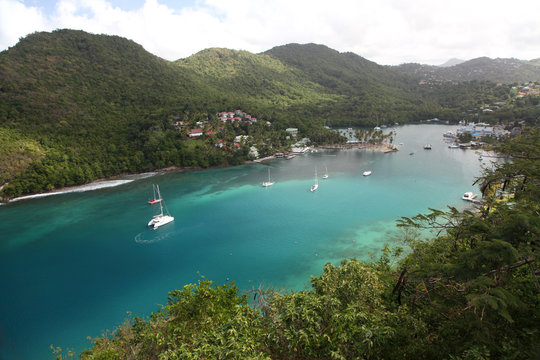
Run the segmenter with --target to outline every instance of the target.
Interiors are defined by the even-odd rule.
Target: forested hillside
[[[427,118],[442,110],[440,104],[421,98],[417,95],[418,82],[415,78],[379,65],[352,53],[340,53],[325,46],[313,44],[302,45],[298,44],[290,44],[274,48],[264,53],[279,60],[307,78],[311,81],[320,85],[332,94],[338,95],[341,101],[334,104],[327,111],[326,117],[332,119],[332,123],[343,125],[349,124],[352,119],[361,119],[362,123],[371,125],[384,124],[392,124],[396,122],[407,122]]]
[[[442,67],[410,63],[392,67],[401,73],[412,75],[420,79],[434,80],[443,82],[448,81],[468,81],[475,80],[482,81],[501,82],[506,84],[521,83],[532,81],[540,81],[540,66],[538,60],[525,61],[516,59],[507,59],[501,58],[491,59],[487,57],[481,57],[450,66]]]
[[[266,155],[287,149],[292,143],[286,140],[284,128],[297,126],[301,137],[308,137],[317,143],[343,140],[322,126],[367,126],[409,122],[436,117],[456,121],[477,112],[480,107],[496,101],[512,102],[509,86],[498,87],[490,82],[464,82],[457,84],[419,84],[417,77],[378,65],[352,53],[340,53],[325,46],[292,44],[278,47],[261,54],[223,49],[207,49],[186,59],[170,62],[154,56],[132,41],[115,36],[95,35],[73,30],[58,30],[51,33],[33,33],[0,55],[0,157],[6,164],[0,172],[0,199],[85,183],[102,177],[153,170],[166,167],[202,167],[242,163],[247,159],[249,146],[255,145]],[[217,119],[217,112],[240,109],[262,120],[255,124],[224,124]],[[239,149],[231,145],[237,135],[250,135],[250,143]],[[205,136],[195,139],[188,138],[189,129],[203,127]],[[515,119],[511,106],[504,118]],[[217,141],[226,146],[216,147]]]

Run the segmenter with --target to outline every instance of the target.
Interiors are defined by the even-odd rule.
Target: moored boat
[[[270,176],[270,168],[268,168],[268,181],[264,181],[262,184],[263,187],[267,187],[271,186],[276,182],[271,181]]]
[[[462,197],[463,200],[469,201],[473,201],[478,195],[473,193],[474,192],[465,192],[463,196]]]
[[[155,188],[158,196],[160,208],[160,213],[156,215],[154,215],[150,221],[149,220],[148,226],[153,228],[153,230],[155,230],[159,227],[171,222],[174,221],[174,217],[170,216],[170,215],[167,210],[167,214],[164,213],[163,206],[163,202],[158,185],[157,184]]]
[[[327,179],[329,177],[327,168],[325,165],[325,174],[322,175],[323,180],[324,179]]]
[[[312,192],[318,189],[318,183],[317,172],[315,168],[314,184],[310,187],[310,191]]]
[[[156,185],[153,185],[153,198],[147,202],[151,205],[153,205],[161,202],[162,200],[159,195],[157,197],[156,194]]]

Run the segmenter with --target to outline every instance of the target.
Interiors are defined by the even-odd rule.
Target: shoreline
[[[55,189],[47,192],[28,194],[9,199],[0,198],[0,206],[20,201],[36,199],[44,197],[76,192],[85,192],[98,190],[123,185],[133,181],[150,177],[161,174],[189,172],[230,167],[237,165],[218,165],[205,168],[201,167],[185,167],[171,166],[148,172],[136,173],[124,173],[105,178],[101,178],[85,184],[77,185]],[[379,151],[386,153],[398,151],[395,146],[387,144],[370,144],[351,143],[347,144],[323,145],[313,147],[313,149],[339,149],[343,150],[350,149],[355,149]],[[260,163],[278,158],[274,154],[263,158],[245,161],[244,164]]]
[[[324,145],[317,147],[323,149],[354,149],[367,150],[378,151],[386,153],[399,151],[396,145],[384,143],[380,144],[358,143],[348,143],[346,144],[338,144]]]

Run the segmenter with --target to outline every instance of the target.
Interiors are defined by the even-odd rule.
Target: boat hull
[[[479,195],[475,194],[471,193],[473,192],[469,192],[465,193],[462,197],[462,199],[468,201],[472,201]]]
[[[148,226],[153,227],[154,230],[160,227],[173,221],[174,221],[174,217],[167,215],[159,215],[155,217],[148,223]]]

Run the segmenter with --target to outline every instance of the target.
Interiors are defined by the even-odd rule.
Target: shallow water
[[[442,209],[449,205],[464,207],[461,194],[474,189],[471,185],[483,165],[474,151],[448,148],[441,134],[456,127],[441,125],[410,125],[397,128],[396,144],[403,142],[400,152],[387,154],[362,150],[321,150],[289,160],[273,160],[265,163],[187,173],[163,174],[126,183],[120,186],[81,193],[77,192],[17,202],[0,207],[0,289],[0,346],[2,359],[51,359],[50,344],[80,351],[91,345],[86,336],[95,337],[121,323],[128,311],[138,315],[147,315],[166,302],[168,291],[199,280],[202,275],[220,284],[232,279],[243,290],[262,284],[299,290],[309,287],[310,275],[319,275],[326,262],[338,263],[346,257],[368,258],[379,253],[384,243],[393,243],[396,237],[395,219],[427,211],[428,207]],[[167,207],[175,221],[155,231],[149,230],[146,224],[158,208],[145,203],[152,195],[152,183],[158,183]],[[316,167],[320,177],[327,166],[329,179],[318,179],[319,190],[309,192]],[[260,184],[268,178],[268,165],[275,185],[265,188]],[[432,143],[433,150],[423,150],[424,143]],[[364,170],[372,170],[372,176],[361,176]]]

